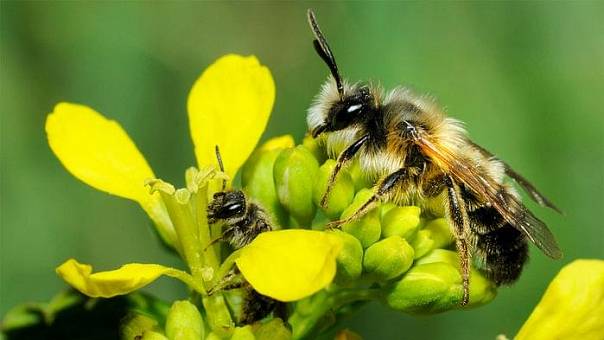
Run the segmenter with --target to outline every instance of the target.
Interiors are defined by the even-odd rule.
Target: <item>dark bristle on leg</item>
[[[348,218],[331,222],[327,224],[326,229],[336,229],[349,222],[357,220],[361,218],[375,207],[375,203],[391,192],[403,181],[409,178],[409,172],[407,168],[402,168],[387,176],[381,181],[377,190],[361,207]]]
[[[337,175],[345,163],[352,159],[368,139],[368,135],[365,135],[356,141],[345,149],[338,157],[336,165],[329,178],[326,191],[323,195],[320,204],[322,208],[327,208],[327,201],[330,193],[337,177]]]
[[[463,296],[461,301],[461,305],[464,306],[469,303],[470,265],[470,255],[466,236],[469,230],[469,220],[466,206],[461,194],[459,187],[451,177],[447,177],[446,181],[448,197],[448,207],[447,211],[448,217],[453,227],[453,232],[455,236],[457,249],[459,255],[463,288]]]

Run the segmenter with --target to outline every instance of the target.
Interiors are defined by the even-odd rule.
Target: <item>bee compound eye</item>
[[[353,113],[361,111],[363,104],[357,103],[359,104],[355,104],[348,106],[349,107],[345,110],[349,113]]]
[[[220,209],[219,214],[219,215],[224,218],[231,217],[238,214],[242,213],[244,205],[240,202],[233,202],[231,203],[226,204]]]

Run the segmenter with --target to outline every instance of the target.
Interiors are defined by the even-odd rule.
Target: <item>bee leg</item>
[[[461,305],[464,306],[468,304],[469,300],[470,254],[469,255],[468,242],[466,236],[469,229],[469,220],[468,213],[466,209],[465,202],[462,197],[460,189],[456,182],[449,175],[445,179],[447,188],[448,202],[447,212],[449,220],[453,226],[453,230],[456,240],[456,246],[460,260],[463,289],[463,295]]]
[[[323,195],[320,203],[321,207],[326,208],[327,206],[327,200],[334,184],[336,179],[337,175],[345,163],[352,159],[360,149],[363,144],[368,140],[369,135],[365,135],[359,139],[345,149],[338,157],[336,165],[329,178],[326,191]]]
[[[377,190],[359,209],[346,219],[334,221],[327,224],[327,229],[335,229],[340,228],[343,224],[360,219],[362,217],[374,208],[376,203],[385,196],[386,196],[402,181],[409,178],[409,172],[407,168],[402,168],[385,177],[380,183]]]
[[[207,291],[208,295],[214,294],[215,292],[240,288],[244,286],[246,282],[242,279],[240,274],[234,269],[233,269],[212,287]]]

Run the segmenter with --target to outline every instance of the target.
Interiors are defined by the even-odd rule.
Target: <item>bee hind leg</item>
[[[459,186],[449,175],[445,179],[448,197],[447,212],[448,218],[453,227],[453,233],[456,239],[456,246],[460,261],[463,289],[463,296],[460,304],[465,307],[469,302],[470,267],[470,256],[467,237],[469,230],[469,219],[465,201],[463,200]]]
[[[349,146],[339,155],[334,169],[330,175],[329,180],[328,178],[327,188],[321,199],[320,206],[326,209],[327,205],[327,200],[335,182],[337,176],[339,172],[346,163],[352,159],[368,139],[368,135],[365,135],[359,139]]]
[[[409,170],[406,168],[402,168],[387,176],[382,180],[381,180],[375,193],[355,212],[350,216],[344,219],[331,222],[327,224],[326,229],[339,229],[342,225],[361,218],[375,207],[376,203],[389,194],[403,181],[409,178]]]

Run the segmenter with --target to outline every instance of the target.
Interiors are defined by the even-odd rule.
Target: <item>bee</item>
[[[221,191],[215,193],[212,200],[208,206],[207,215],[209,224],[223,223],[223,231],[221,237],[212,241],[210,245],[218,241],[223,241],[227,243],[234,249],[240,249],[253,241],[260,233],[273,230],[272,224],[268,215],[259,205],[249,200],[242,190],[226,190],[226,181],[223,180]],[[275,310],[281,314],[285,307],[283,303],[261,294],[254,290],[248,282],[241,278],[238,270],[235,268],[210,291],[225,290],[239,288],[243,288],[244,292],[242,307],[242,317],[240,321],[244,324],[250,324],[260,320]],[[216,155],[220,169],[224,172],[224,168],[218,146],[216,146]]]
[[[528,257],[528,239],[548,256],[557,260],[562,255],[554,237],[545,224],[524,206],[513,186],[505,180],[506,176],[511,178],[539,204],[559,212],[558,208],[523,177],[488,151],[471,141],[461,122],[449,116],[429,97],[418,95],[408,88],[398,87],[387,93],[377,85],[361,83],[350,83],[342,79],[332,51],[320,29],[313,11],[308,10],[308,21],[314,35],[313,46],[332,73],[308,110],[307,121],[310,134],[323,143],[330,154],[337,157],[337,163],[329,178],[328,187],[320,202],[324,207],[340,169],[356,158],[365,176],[377,180],[372,197],[347,219],[331,222],[328,227],[335,228],[361,217],[382,201],[404,204],[417,204],[428,210],[430,200],[443,199],[447,218],[456,240],[463,286],[462,306],[469,302],[470,260],[487,277],[498,285],[509,284],[517,280]]]

